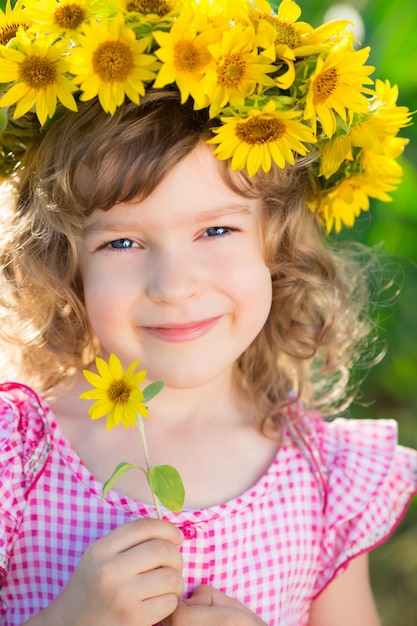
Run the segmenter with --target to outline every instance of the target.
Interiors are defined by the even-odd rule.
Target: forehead
[[[108,211],[94,211],[86,221],[85,227],[88,232],[112,225],[116,226],[118,221],[128,219],[143,221],[151,225],[177,223],[185,223],[199,221],[206,221],[240,215],[251,215],[255,209],[255,201],[244,196],[231,189],[221,176],[218,162],[207,145],[200,145],[174,167],[153,191],[145,199],[135,198],[130,201],[118,203]]]

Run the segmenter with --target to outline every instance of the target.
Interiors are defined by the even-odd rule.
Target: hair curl
[[[162,90],[148,92],[139,106],[129,103],[119,108],[114,116],[106,115],[96,101],[80,105],[78,113],[65,112],[26,154],[14,182],[15,205],[7,223],[6,240],[1,252],[0,317],[2,340],[18,346],[20,355],[20,375],[46,392],[76,369],[89,365],[99,349],[86,315],[77,258],[77,245],[85,218],[95,209],[108,210],[118,202],[147,198],[170,170],[199,144],[211,136],[211,124],[206,110],[194,111],[190,103],[180,104],[176,91]],[[318,219],[307,207],[306,201],[314,191],[310,177],[311,163],[302,160],[294,166],[259,173],[251,179],[243,173],[230,172],[228,163],[219,162],[219,169],[226,184],[242,196],[262,199],[266,214],[265,235],[266,261],[272,273],[273,301],[269,317],[262,331],[236,363],[236,373],[242,386],[254,401],[263,420],[270,418],[278,426],[282,409],[295,393],[308,407],[318,407],[326,413],[352,399],[348,373],[359,355],[370,329],[370,319],[367,312],[368,286],[363,264],[357,262],[349,249],[332,251],[324,244],[322,228]]]

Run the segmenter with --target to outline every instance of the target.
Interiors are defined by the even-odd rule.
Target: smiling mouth
[[[165,324],[158,326],[142,326],[143,329],[152,336],[165,341],[172,342],[183,342],[195,340],[207,334],[217,323],[221,316],[215,317],[193,322],[181,324]]]

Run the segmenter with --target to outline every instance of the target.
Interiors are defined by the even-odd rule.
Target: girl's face
[[[150,197],[140,202],[121,203],[106,212],[97,210],[87,219],[80,249],[80,264],[85,294],[85,302],[92,327],[101,344],[104,357],[114,351],[125,365],[140,358],[150,380],[164,379],[166,386],[177,388],[197,387],[231,373],[233,364],[260,332],[270,312],[272,292],[270,272],[265,264],[263,252],[263,212],[257,201],[245,199],[231,191],[222,181],[217,168],[217,162],[206,145],[201,145],[175,167]]]

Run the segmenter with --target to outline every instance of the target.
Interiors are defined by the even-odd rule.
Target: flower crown
[[[219,120],[209,143],[215,144],[214,153],[218,159],[231,159],[231,169],[245,169],[251,177],[259,170],[269,171],[273,162],[282,168],[288,163],[293,164],[296,155],[303,157],[311,153],[311,169],[317,197],[309,206],[311,210],[318,212],[327,231],[353,225],[360,212],[368,210],[370,197],[385,201],[401,181],[402,169],[396,160],[409,140],[397,136],[400,129],[412,123],[408,107],[397,106],[398,88],[386,82],[369,78],[374,68],[365,64],[371,49],[358,47],[347,21],[341,20],[326,23],[316,28],[299,20],[301,9],[293,0],[282,0],[275,13],[266,0],[20,0],[13,7],[8,0],[6,10],[0,13],[0,80],[2,87],[0,101],[0,174],[4,178],[12,174],[33,137],[52,122],[58,106],[77,111],[77,100],[87,101],[97,97],[103,109],[111,115],[127,98],[138,104],[146,90],[175,85],[184,104],[191,97],[195,109],[207,108],[210,117]]]

